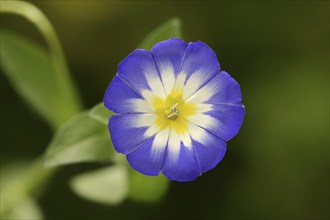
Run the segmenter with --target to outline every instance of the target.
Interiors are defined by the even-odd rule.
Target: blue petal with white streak
[[[160,42],[152,48],[152,54],[155,60],[157,66],[165,89],[167,94],[169,94],[173,88],[177,76],[181,67],[186,50],[188,44],[182,40],[178,39],[171,39],[166,41]]]
[[[168,129],[166,129],[157,134],[142,144],[135,150],[127,155],[127,159],[131,166],[136,170],[147,175],[151,175],[153,176],[158,175],[162,167],[166,149],[168,136]]]
[[[182,181],[180,182],[192,181],[202,174],[201,167],[195,151],[193,147],[191,147],[185,146],[181,141],[180,146],[179,153],[177,157],[173,158],[168,148],[167,151],[164,161],[162,169],[163,174],[170,179],[173,180]]]
[[[194,147],[200,163],[201,169],[203,173],[208,171],[214,168],[223,158],[225,154],[226,150],[226,142],[210,133],[208,133],[208,142],[203,144],[196,140],[193,140],[193,145]]]
[[[142,113],[151,112],[151,110],[148,105],[144,105],[143,109],[138,107],[139,103],[143,104],[145,102],[141,96],[125,83],[117,76],[115,76],[110,85],[106,91],[104,98],[104,104],[107,108],[116,113],[122,114],[123,113],[137,113],[135,112]]]
[[[122,80],[124,82],[136,91],[138,94],[143,95],[143,91],[146,90],[152,91],[155,94],[160,97],[165,97],[165,92],[154,60],[150,51],[139,49],[137,49],[125,58],[118,66],[118,70],[117,74]]]
[[[120,153],[127,154],[133,151],[142,143],[151,137],[145,135],[148,128],[152,122],[152,118],[149,124],[139,125],[140,117],[147,117],[150,115],[144,114],[124,114],[122,115],[116,115],[111,117],[109,121],[109,128],[112,142],[116,151]]]

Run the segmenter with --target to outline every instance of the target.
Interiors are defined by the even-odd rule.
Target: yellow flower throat
[[[164,99],[157,97],[153,100],[152,105],[155,111],[156,116],[157,114],[156,124],[161,130],[165,128],[169,127],[173,129],[178,133],[183,133],[187,131],[187,117],[192,115],[196,113],[196,108],[195,104],[185,102],[182,98],[182,90],[174,90]]]

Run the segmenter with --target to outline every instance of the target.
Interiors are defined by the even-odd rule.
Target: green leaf
[[[135,201],[144,202],[155,202],[163,198],[167,191],[170,183],[168,179],[161,174],[157,176],[147,176],[138,172],[134,170],[131,170],[130,175],[130,183],[129,198],[130,198]]]
[[[55,128],[64,121],[63,117],[67,117],[66,114],[62,114],[64,111],[60,109],[66,108],[61,103],[61,97],[59,96],[60,86],[57,81],[51,61],[45,50],[40,47],[31,41],[23,37],[8,31],[1,30],[0,35],[0,53],[1,65],[12,85],[21,96],[44,118]]]
[[[114,154],[114,150],[110,138],[107,126],[90,117],[90,112],[83,112],[78,115],[63,125],[55,135],[46,152],[46,166],[54,166],[74,163],[92,161],[99,161],[110,160]]]
[[[144,40],[138,47],[139,48],[146,49],[150,50],[152,46],[161,41],[163,41],[172,38],[182,38],[181,23],[180,19],[175,17],[171,19],[160,25],[148,34]]]
[[[125,160],[125,156],[118,155],[115,165],[105,168],[99,169],[95,171],[84,173],[74,177],[70,183],[72,190],[79,195],[89,200],[100,203],[111,204],[117,204],[124,201],[128,197],[134,201],[149,203],[156,202],[163,198],[169,187],[169,180],[161,174],[158,176],[147,176],[136,171],[129,167]]]
[[[121,162],[116,165],[97,170],[81,174],[73,178],[70,183],[71,188],[74,192],[82,197],[92,201],[107,204],[117,204],[123,201],[127,197],[128,191],[128,173],[126,168]]]
[[[89,115],[89,116],[97,121],[106,125],[108,125],[109,119],[114,113],[109,110],[104,106],[103,102],[100,103],[96,105],[90,110]]]

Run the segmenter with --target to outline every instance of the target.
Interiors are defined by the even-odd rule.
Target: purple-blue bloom
[[[228,73],[221,69],[216,55],[212,49],[201,41],[191,43],[187,43],[179,39],[171,39],[155,44],[151,51],[138,49],[129,54],[118,66],[118,72],[109,86],[105,94],[104,103],[106,107],[117,114],[109,119],[109,128],[113,145],[117,152],[125,154],[130,165],[136,170],[147,175],[158,175],[160,171],[171,180],[182,181],[192,181],[205,172],[215,167],[222,159],[226,151],[226,142],[235,136],[239,130],[245,113],[242,103],[240,86]]]

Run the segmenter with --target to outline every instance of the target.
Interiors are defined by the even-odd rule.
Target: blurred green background
[[[177,1],[136,1],[31,1],[43,11],[53,24],[59,36],[74,78],[82,95],[85,106],[89,108],[102,100],[105,90],[116,72],[118,63],[129,54],[154,27],[174,16],[182,20],[184,39],[188,41],[203,41],[212,47],[217,54],[223,69],[229,72],[241,85],[246,114],[242,127],[238,135],[228,143],[228,150],[224,159],[217,167],[194,182],[184,183],[172,182],[170,189],[163,200],[157,203],[145,204],[127,201],[117,206],[100,205],[78,197],[69,189],[68,180],[72,175],[101,166],[97,164],[81,164],[67,166],[56,175],[38,198],[46,219],[329,219],[329,1]],[[23,102],[2,73],[0,77],[1,117],[1,161],[12,161],[23,159],[32,159],[43,153],[52,136],[52,132],[45,122]],[[10,15],[1,15],[1,26],[20,33],[44,44],[44,40],[33,26],[24,19]]]

